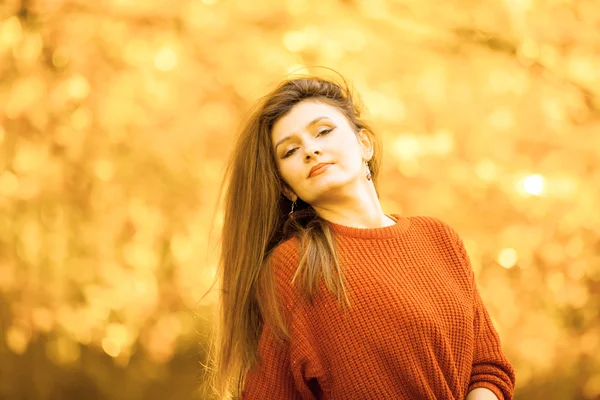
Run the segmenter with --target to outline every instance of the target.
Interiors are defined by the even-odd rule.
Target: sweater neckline
[[[395,224],[390,226],[375,228],[361,228],[351,227],[334,223],[330,221],[327,221],[333,232],[339,235],[368,239],[378,239],[389,238],[401,235],[403,233],[407,230],[410,224],[409,219],[393,213],[391,214],[386,214],[396,220]]]

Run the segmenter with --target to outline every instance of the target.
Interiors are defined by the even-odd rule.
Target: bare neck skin
[[[379,228],[393,225],[397,222],[386,215],[383,211],[372,182],[369,181],[360,183],[361,188],[356,188],[349,193],[345,191],[311,205],[320,217],[339,225],[365,229],[372,228]]]

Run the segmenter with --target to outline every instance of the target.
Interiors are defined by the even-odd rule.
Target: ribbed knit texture
[[[326,399],[330,400],[367,399],[464,399],[473,388],[483,387],[492,390],[499,399],[512,399],[515,380],[514,370],[502,351],[500,341],[477,289],[469,259],[461,240],[453,229],[437,219],[424,217],[406,218],[392,214],[398,221],[394,226],[370,229],[355,228],[329,223],[334,232],[352,306],[344,313],[333,296],[321,282],[312,305],[302,297],[300,289],[290,282],[300,260],[295,238],[281,244],[275,249],[272,260],[276,278],[278,298],[285,305],[291,336],[290,341],[278,341],[269,326],[264,326],[259,345],[259,356],[262,361],[247,373],[242,399]]]

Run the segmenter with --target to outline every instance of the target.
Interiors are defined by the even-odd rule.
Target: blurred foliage
[[[288,74],[316,64],[334,68],[351,80],[368,107],[368,116],[386,144],[380,192],[385,211],[413,215],[434,215],[453,225],[465,240],[484,298],[518,375],[517,399],[600,399],[600,8],[598,0],[368,0],[202,0],[139,1],[5,0],[0,5],[0,399],[202,399],[202,368],[215,298],[214,290],[200,302],[212,282],[217,251],[207,243],[222,171],[234,134],[250,102]]]

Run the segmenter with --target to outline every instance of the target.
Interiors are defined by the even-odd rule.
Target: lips
[[[325,171],[329,166],[333,164],[334,163],[319,163],[311,168],[309,175],[309,178],[313,176],[317,175]]]

